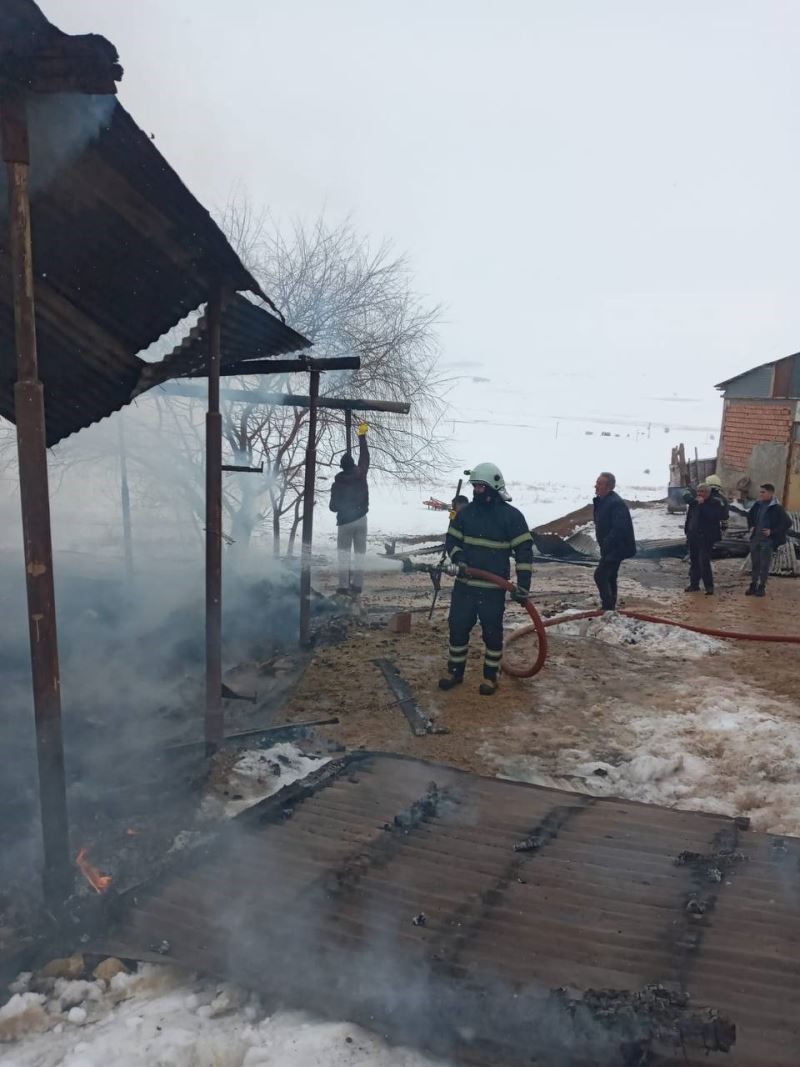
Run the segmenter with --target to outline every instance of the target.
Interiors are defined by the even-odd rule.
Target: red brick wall
[[[733,400],[726,403],[723,419],[720,454],[725,464],[733,468],[743,470],[747,468],[753,447],[763,442],[789,443],[792,435],[793,419],[793,408],[750,400]]]

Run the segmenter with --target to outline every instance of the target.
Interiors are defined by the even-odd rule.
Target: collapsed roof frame
[[[313,541],[313,511],[316,480],[316,431],[319,408],[343,410],[345,414],[346,453],[352,451],[352,416],[354,411],[381,412],[406,415],[410,413],[410,404],[405,402],[319,396],[320,373],[327,370],[358,369],[361,361],[356,357],[317,359],[302,356],[296,360],[256,360],[233,363],[222,369],[222,375],[261,374],[283,374],[308,370],[310,375],[309,394],[287,394],[258,389],[222,389],[221,395],[232,402],[309,408],[309,425],[306,449],[302,531],[299,640],[301,645],[308,646],[311,638],[311,556]],[[212,752],[223,736],[221,708],[206,725],[206,745]],[[168,395],[199,400],[203,398],[202,390],[171,382],[164,390]],[[190,372],[185,377],[199,377],[198,373]],[[209,403],[211,398],[211,385],[209,379]],[[219,403],[219,394],[214,401]]]
[[[47,446],[123,407],[174,369],[146,363],[136,355],[205,299],[209,323],[207,359],[209,378],[216,381],[216,412],[210,404],[206,427],[207,485],[206,597],[208,650],[212,668],[220,666],[212,642],[220,609],[221,509],[221,424],[217,405],[222,325],[231,318],[235,335],[244,302],[246,320],[266,329],[264,338],[247,337],[248,346],[259,356],[293,352],[311,343],[236,293],[247,289],[274,308],[214,222],[123,108],[114,101],[110,120],[93,142],[56,166],[37,190],[37,158],[48,137],[35,124],[40,102],[113,97],[122,73],[114,46],[95,34],[71,38],[49,23],[33,0],[6,0],[0,10],[0,139],[5,167],[0,179],[8,188],[8,247],[0,252],[0,411],[17,425],[19,467],[43,847],[43,887],[47,905],[57,909],[72,890],[74,867],[70,862],[47,460]]]

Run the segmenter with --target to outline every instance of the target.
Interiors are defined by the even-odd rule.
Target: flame
[[[76,861],[77,865],[88,882],[97,893],[104,893],[109,889],[112,882],[111,876],[105,875],[89,863],[87,857],[87,849],[81,848],[77,856]]]

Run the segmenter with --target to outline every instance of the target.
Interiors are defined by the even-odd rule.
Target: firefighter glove
[[[369,427],[366,422],[361,422],[358,427],[357,433],[359,437],[363,437],[367,434]]]
[[[527,605],[531,597],[530,591],[517,587],[511,595],[511,599],[515,602],[524,606]]]

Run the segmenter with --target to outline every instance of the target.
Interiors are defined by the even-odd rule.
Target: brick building
[[[756,497],[759,483],[772,482],[785,505],[792,510],[800,510],[800,352],[791,356],[761,365],[717,385],[724,397],[723,419],[717,461],[717,471],[726,487],[733,488],[739,484],[747,497]],[[749,486],[744,486],[743,479],[749,479]]]

